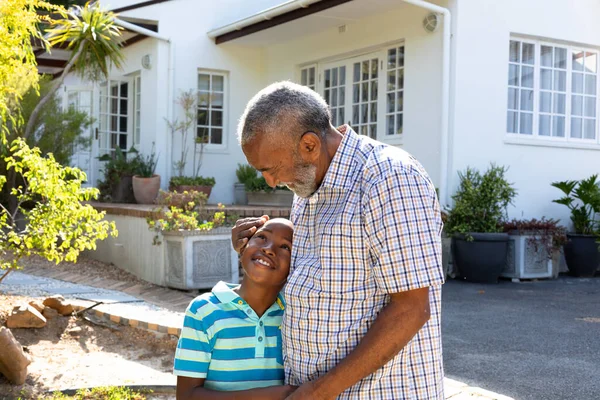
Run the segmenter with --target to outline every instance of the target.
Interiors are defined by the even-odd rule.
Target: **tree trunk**
[[[52,97],[63,82],[66,76],[70,71],[73,66],[77,61],[83,52],[85,46],[85,42],[82,42],[79,47],[79,48],[75,54],[71,59],[56,82],[49,91],[39,102],[31,114],[28,120],[26,128],[23,137],[24,141],[31,135],[37,119],[39,114],[44,106]]]

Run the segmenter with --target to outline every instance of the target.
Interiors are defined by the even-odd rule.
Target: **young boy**
[[[186,311],[183,325],[175,356],[174,374],[178,376],[177,383],[177,400],[209,399],[285,399],[295,388],[283,385],[284,376],[280,325],[284,309],[283,299],[279,293],[287,278],[290,266],[293,226],[289,220],[277,218],[268,221],[258,229],[248,242],[241,256],[241,263],[245,273],[241,286],[219,282],[210,293],[202,294],[191,302]]]

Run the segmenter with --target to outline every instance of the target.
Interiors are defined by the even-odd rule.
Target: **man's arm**
[[[391,303],[384,307],[358,346],[335,367],[322,377],[315,381],[305,383],[286,399],[334,399],[345,390],[376,371],[383,366],[401,351],[428,320],[430,315],[429,298],[429,287],[391,294]]]
[[[218,391],[207,389],[203,387],[205,379],[197,378],[193,378],[178,376],[177,382],[176,397],[177,400],[260,400],[284,400],[295,388],[291,386],[277,386],[237,391]]]

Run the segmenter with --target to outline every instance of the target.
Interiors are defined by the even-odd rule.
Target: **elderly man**
[[[440,328],[441,288],[444,278],[441,262],[441,217],[435,188],[422,166],[410,155],[404,151],[356,134],[349,126],[333,127],[328,106],[318,93],[287,81],[271,85],[260,92],[250,101],[240,122],[238,132],[243,152],[251,165],[260,171],[270,186],[285,185],[296,194],[290,215],[295,227],[290,274],[284,292],[287,305],[282,328],[286,382],[299,387],[288,399],[443,399],[442,345]],[[232,231],[232,241],[237,251],[241,250],[250,236],[265,218],[240,220]]]

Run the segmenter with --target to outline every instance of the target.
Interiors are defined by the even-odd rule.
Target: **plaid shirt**
[[[443,399],[443,374],[440,324],[441,302],[441,289],[444,279],[441,257],[441,216],[435,189],[422,166],[405,151],[356,134],[346,125],[340,128],[344,136],[318,191],[307,199],[295,197],[291,218],[295,226],[292,267],[285,290],[287,306],[283,322],[284,354],[286,382],[296,385],[316,379],[335,366],[351,352],[365,335],[381,310],[391,300],[388,294],[429,287],[431,318],[398,355],[374,373],[345,391],[339,398],[382,399]]]

